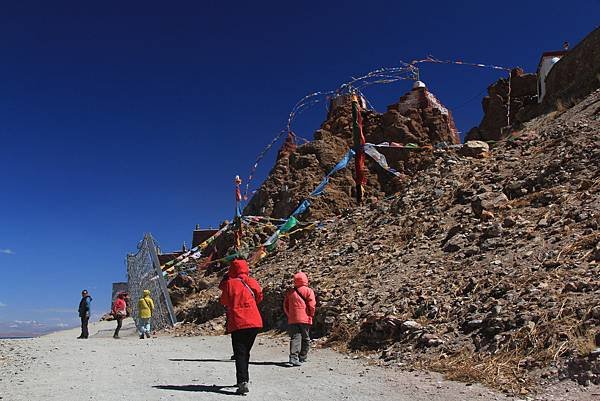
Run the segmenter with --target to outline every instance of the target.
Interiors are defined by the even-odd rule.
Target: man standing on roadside
[[[80,302],[78,310],[81,321],[81,335],[77,339],[86,339],[89,337],[88,324],[90,316],[91,310],[91,303],[92,299],[87,290],[83,290],[81,294],[82,298]]]

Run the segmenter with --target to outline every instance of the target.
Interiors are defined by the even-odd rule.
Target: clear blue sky
[[[0,15],[0,241],[0,321],[27,320],[73,322],[81,288],[88,288],[94,297],[95,312],[108,311],[111,282],[126,279],[124,255],[134,251],[144,232],[152,232],[164,250],[177,249],[185,239],[188,243],[195,223],[215,226],[234,211],[232,179],[237,174],[246,177],[256,155],[284,125],[291,107],[300,97],[314,90],[330,89],[363,72],[432,54],[438,57],[522,67],[534,71],[542,51],[559,49],[565,39],[575,44],[599,24],[600,2],[596,0],[553,1],[540,1],[318,2],[92,2],[6,2]],[[429,64],[422,69],[422,80],[453,112],[461,132],[479,123],[481,113],[480,101],[486,86],[501,76],[498,72]],[[380,111],[397,100],[410,86],[405,83],[367,89],[366,94]],[[300,135],[310,138],[324,117],[325,109],[320,105],[300,117],[295,127]],[[261,167],[259,180],[263,178],[272,164],[272,156]]]

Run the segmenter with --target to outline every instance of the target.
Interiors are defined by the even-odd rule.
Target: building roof
[[[537,68],[538,72],[544,59],[550,57],[561,57],[565,55],[570,51],[567,50],[560,50],[556,51],[550,51],[542,53],[542,54]]]
[[[197,229],[193,231],[192,248],[194,248],[214,235],[218,230],[219,229],[214,229],[210,228],[212,229]]]

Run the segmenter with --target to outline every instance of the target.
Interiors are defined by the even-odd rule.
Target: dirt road
[[[137,338],[132,323],[129,319],[125,325],[122,340],[111,339],[114,322],[103,322],[91,325],[92,338],[85,340],[76,340],[77,330],[69,330],[34,339],[20,340],[0,340],[0,385],[0,400],[5,401],[79,401],[83,400],[112,401],[119,400],[136,401],[165,400],[222,400],[234,396],[235,366],[229,359],[231,352],[230,338],[225,336],[184,338],[158,337],[143,341]],[[302,400],[321,401],[354,400],[444,400],[507,400],[512,399],[480,386],[447,381],[435,374],[419,372],[401,372],[369,365],[367,360],[354,360],[330,350],[312,349],[309,362],[299,368],[284,367],[287,356],[287,343],[283,340],[260,335],[252,352],[250,392],[245,399],[252,400]]]

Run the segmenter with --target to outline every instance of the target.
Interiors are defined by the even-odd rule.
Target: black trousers
[[[81,337],[83,338],[87,338],[89,337],[89,333],[88,328],[89,317],[81,317]]]
[[[116,328],[113,336],[116,337],[118,337],[120,329],[121,329],[122,325],[123,318],[121,317],[116,317],[115,319],[117,322],[117,326]]]
[[[259,330],[258,328],[250,328],[233,331],[231,334],[233,350],[236,366],[236,375],[237,383],[248,382],[249,378],[248,368],[251,350]]]

